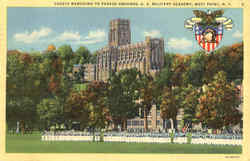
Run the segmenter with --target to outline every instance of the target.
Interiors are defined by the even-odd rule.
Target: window
[[[157,119],[157,126],[159,126],[161,124],[159,119],[158,121]]]
[[[131,121],[129,119],[127,122],[128,127],[129,126],[131,126]]]
[[[139,125],[139,121],[137,120],[133,120],[132,123],[133,126],[138,126]]]
[[[140,125],[143,126],[144,126],[144,120],[140,120]]]

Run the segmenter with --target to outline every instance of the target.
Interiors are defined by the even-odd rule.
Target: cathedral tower
[[[126,45],[131,43],[131,34],[130,25],[130,21],[125,19],[117,19],[110,21],[109,38],[109,45],[112,46],[117,46]]]

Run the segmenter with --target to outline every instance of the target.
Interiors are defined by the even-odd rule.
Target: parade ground
[[[159,144],[155,143],[129,143],[107,142],[92,142],[70,141],[41,141],[41,134],[21,135],[11,135],[7,134],[6,139],[6,152],[9,153],[152,153],[181,154],[238,154],[242,153],[242,146],[222,145],[193,144],[179,144],[163,143]]]

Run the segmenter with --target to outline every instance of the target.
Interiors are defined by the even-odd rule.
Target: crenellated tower
[[[131,34],[130,25],[130,21],[126,19],[117,19],[110,21],[109,39],[109,45],[112,46],[117,46],[126,45],[131,43]]]

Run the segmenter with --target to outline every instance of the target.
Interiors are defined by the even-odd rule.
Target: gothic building
[[[108,45],[98,50],[97,51],[97,57],[96,64],[89,64],[85,65],[86,72],[85,76],[85,80],[89,81],[96,80],[101,80],[106,81],[109,77],[112,72],[118,72],[123,69],[136,68],[143,73],[148,73],[154,76],[156,72],[157,72],[163,67],[164,61],[164,42],[163,38],[156,38],[146,37],[145,41],[131,44],[131,38],[130,21],[125,19],[117,19],[110,21],[109,32]]]
[[[153,76],[160,71],[164,64],[164,42],[163,38],[156,38],[146,37],[144,41],[136,43],[131,44],[131,36],[130,21],[125,19],[117,19],[110,21],[109,28],[108,45],[98,50],[97,51],[97,55],[96,64],[86,64],[85,69],[84,80],[87,81],[99,80],[105,81],[109,78],[112,72],[118,72],[123,69],[136,68],[142,73],[147,73]],[[157,129],[163,126],[163,121],[160,117],[159,112],[154,104],[148,118],[148,124],[150,129]],[[144,124],[142,119],[138,117],[127,121],[128,128],[143,128]]]

